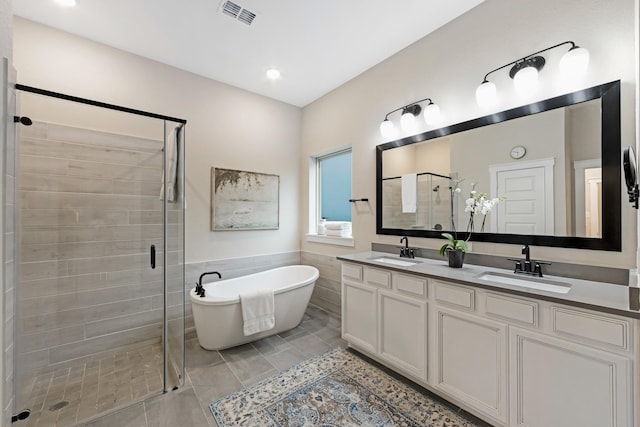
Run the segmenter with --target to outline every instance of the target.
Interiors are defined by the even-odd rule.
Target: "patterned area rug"
[[[215,419],[220,427],[244,426],[286,427],[291,426],[329,426],[350,427],[354,426],[453,427],[470,427],[476,425],[455,414],[448,408],[395,379],[379,369],[344,349],[337,349],[306,361],[252,386],[213,402],[210,406]]]

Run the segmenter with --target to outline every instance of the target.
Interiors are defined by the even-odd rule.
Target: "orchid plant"
[[[484,231],[487,214],[491,211],[496,204],[505,199],[504,197],[489,198],[487,193],[480,193],[475,190],[475,183],[471,183],[471,188],[470,197],[465,202],[466,205],[465,212],[469,212],[469,221],[467,225],[467,231],[470,235],[474,230],[475,221],[474,220],[476,214],[482,214],[483,216],[480,232]]]
[[[454,234],[446,233],[441,234],[448,241],[438,250],[441,256],[445,255],[447,249],[456,251],[467,252],[468,248],[467,243],[474,231],[476,214],[482,214],[483,216],[480,232],[484,231],[487,214],[491,211],[496,204],[505,199],[504,197],[489,198],[488,194],[479,192],[475,190],[476,183],[471,183],[470,197],[465,202],[465,212],[469,212],[469,220],[467,226],[467,238],[463,240],[457,239],[457,232],[452,217],[452,225]],[[452,202],[455,194],[461,192],[459,185],[462,180],[454,180],[453,184],[450,188]]]

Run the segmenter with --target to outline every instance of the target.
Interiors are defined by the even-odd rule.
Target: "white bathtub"
[[[194,321],[199,342],[202,347],[208,350],[217,350],[232,347],[295,328],[301,321],[311,296],[315,282],[319,276],[319,272],[315,267],[303,265],[292,265],[231,279],[215,281],[203,285],[206,292],[202,298],[195,293],[195,288],[190,291]],[[275,326],[273,329],[247,336],[243,335],[243,322],[239,296],[240,293],[258,289],[274,289]]]

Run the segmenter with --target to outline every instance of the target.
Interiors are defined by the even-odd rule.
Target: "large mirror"
[[[383,144],[377,147],[377,234],[440,238],[442,232],[456,232],[459,238],[466,238],[470,232],[472,241],[524,244],[617,251],[621,250],[621,197],[620,82],[616,81]]]

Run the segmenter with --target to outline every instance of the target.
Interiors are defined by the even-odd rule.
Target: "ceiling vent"
[[[251,25],[256,16],[256,14],[231,1],[223,1],[220,9],[222,13],[248,25]]]

